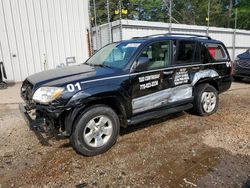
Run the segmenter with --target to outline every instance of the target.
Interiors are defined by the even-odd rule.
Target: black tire
[[[214,87],[209,84],[201,84],[197,86],[196,86],[194,90],[194,108],[193,106],[192,112],[197,115],[204,116],[208,116],[216,112],[218,108],[219,100],[218,92]],[[212,105],[213,104],[211,101],[213,100],[210,100],[212,106],[210,110],[205,110],[205,106],[204,108],[205,103],[204,101],[203,94],[205,95],[207,92],[212,93],[215,100],[214,105]],[[212,112],[211,110],[212,109]]]
[[[234,80],[239,82],[243,80],[243,77],[233,76],[233,78]]]
[[[9,88],[8,87],[7,83],[5,82],[0,82],[0,90],[5,89]]]
[[[116,142],[119,134],[120,128],[120,123],[117,115],[114,110],[109,107],[105,105],[94,105],[94,106],[87,108],[84,112],[84,113],[79,116],[74,125],[72,133],[70,137],[70,140],[73,147],[77,152],[83,155],[88,156],[93,156],[101,154],[105,152],[111,148]],[[109,123],[112,127],[112,133],[107,137],[109,137],[105,144],[99,147],[98,146],[94,147],[90,146],[91,142],[88,143],[86,140],[86,130],[89,129],[89,132],[94,131],[86,126],[93,120],[96,121],[95,117],[96,118],[100,118],[98,117],[104,117],[108,119]],[[94,139],[93,143],[97,142],[95,136]],[[105,124],[103,127],[106,126]]]

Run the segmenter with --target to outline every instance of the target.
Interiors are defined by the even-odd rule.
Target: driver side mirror
[[[137,62],[136,66],[137,64],[136,69],[140,71],[147,67],[147,66],[150,61],[151,60],[147,57],[139,57],[137,61]]]

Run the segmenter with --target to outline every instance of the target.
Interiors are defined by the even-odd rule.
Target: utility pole
[[[94,14],[94,20],[95,28],[96,36],[95,34],[96,42],[96,51],[99,47],[98,43],[99,44],[98,40],[99,42],[99,34],[97,26],[97,22],[96,17],[97,16],[96,11],[96,4],[95,0],[93,0]]]
[[[90,38],[88,38],[90,42],[89,46],[90,48],[89,55],[90,57],[93,53],[93,35],[92,20],[91,6],[91,2],[89,0],[88,2],[88,6],[89,20],[89,25],[90,25],[88,37]]]
[[[230,23],[232,16],[233,2],[233,0],[229,0],[228,14],[228,28],[230,28]]]
[[[232,54],[233,58],[232,56],[233,62],[235,59],[235,55],[236,43],[236,39],[237,25],[238,13],[238,9],[236,6],[235,11],[235,23],[234,28],[233,43],[233,56]]]
[[[235,31],[237,29],[237,25],[238,13],[238,8],[236,6],[235,15]]]
[[[207,36],[209,36],[209,32],[210,20],[210,8],[211,2],[212,1],[208,0],[208,8],[207,21]]]
[[[170,0],[169,3],[169,33],[173,32],[172,31],[172,0]]]
[[[122,34],[123,36],[122,31],[122,27],[123,29],[122,24],[122,0],[119,0],[119,12],[120,26],[120,40],[124,39],[123,38],[123,37]]]
[[[108,23],[109,37],[109,43],[113,42],[112,37],[112,28],[110,20],[110,7],[109,0],[107,0],[107,19]]]

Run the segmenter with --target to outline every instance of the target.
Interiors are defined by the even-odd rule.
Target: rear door
[[[204,63],[209,61],[204,59],[206,55],[205,55],[202,49],[202,47],[201,43],[196,41],[197,40],[193,40],[187,39],[189,40],[178,40],[174,41],[175,54],[174,55],[174,63],[175,69],[173,87],[179,87],[183,85],[189,87],[191,87],[192,81],[193,78],[194,80],[195,73],[200,71],[204,69],[205,67]]]

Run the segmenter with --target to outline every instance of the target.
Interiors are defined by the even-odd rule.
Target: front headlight
[[[57,87],[42,87],[38,89],[37,89],[34,94],[33,96],[33,100],[36,102],[44,104],[47,104],[52,101],[60,97],[64,89],[65,88]]]

